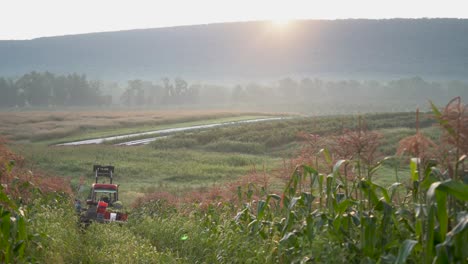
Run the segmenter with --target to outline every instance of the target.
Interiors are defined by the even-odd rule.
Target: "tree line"
[[[56,75],[49,72],[42,73],[33,71],[22,76],[16,80],[4,78],[0,78],[0,106],[7,107],[20,106],[47,106],[51,105],[62,106],[85,106],[101,104],[110,104],[109,97],[100,94],[100,89],[101,83],[98,81],[91,81],[87,79],[86,75],[73,74],[63,75]]]
[[[424,104],[428,98],[444,102],[456,96],[468,97],[468,83],[460,81],[428,81],[418,77],[413,77],[387,81],[368,80],[364,81],[350,80],[328,80],[305,78],[299,80],[291,78],[285,78],[267,83],[251,82],[241,84],[225,85],[196,82],[191,83],[179,77],[172,79],[166,77],[156,82],[138,79],[130,80],[125,83],[119,83],[96,80],[89,80],[85,74],[78,74],[58,75],[48,72],[37,72],[33,71],[15,79],[0,77],[0,107],[49,106],[104,106],[117,105],[129,107],[142,106],[187,105],[212,105],[239,104],[244,105],[277,104],[290,104],[315,105],[320,108],[327,104],[383,105]]]

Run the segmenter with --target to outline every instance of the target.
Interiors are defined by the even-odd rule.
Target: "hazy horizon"
[[[27,40],[46,37],[106,32],[122,31],[136,29],[163,28],[170,27],[253,21],[271,21],[275,23],[284,23],[291,20],[379,19],[406,18],[410,19],[425,18],[454,18],[467,19],[468,15],[464,11],[462,1],[453,0],[441,2],[429,1],[362,1],[344,2],[335,0],[312,3],[308,1],[221,1],[205,0],[193,2],[181,1],[97,1],[86,0],[73,3],[63,1],[51,0],[36,2],[21,0],[3,3],[4,14],[0,18],[0,24],[9,26],[3,28],[0,32],[0,40]]]

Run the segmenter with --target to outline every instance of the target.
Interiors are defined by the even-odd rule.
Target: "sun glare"
[[[276,27],[284,28],[285,27],[290,23],[290,19],[284,18],[277,18],[279,19],[275,19],[271,20],[271,23]]]

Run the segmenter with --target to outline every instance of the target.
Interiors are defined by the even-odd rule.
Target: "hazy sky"
[[[437,17],[468,18],[468,1],[464,0],[384,0],[308,0],[289,0],[285,1],[265,0],[185,0],[152,1],[136,0],[126,1],[114,0],[0,0],[0,39],[27,39],[48,36],[142,28],[147,28],[235,21],[262,20],[368,18],[406,18]]]

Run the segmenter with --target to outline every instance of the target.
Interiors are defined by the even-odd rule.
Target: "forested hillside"
[[[137,30],[52,37],[20,41],[0,41],[0,76],[17,76],[34,70],[61,73],[80,72],[99,78],[124,80],[135,78],[158,80],[163,77],[181,75],[189,79],[215,80],[264,79],[298,75],[302,76],[335,77],[360,79],[364,77],[387,77],[396,78],[412,76],[435,79],[466,79],[468,67],[468,19],[391,19],[387,20],[307,20],[291,23],[286,30],[276,27],[269,22],[242,22]]]

